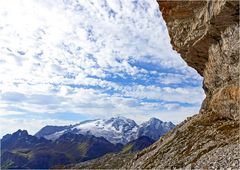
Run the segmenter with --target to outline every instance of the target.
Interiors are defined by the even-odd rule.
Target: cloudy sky
[[[168,33],[157,4],[154,0],[16,0],[0,0],[0,106],[1,136],[6,133],[10,133],[20,128],[27,129],[30,133],[34,133],[46,124],[54,124],[59,125],[72,123],[87,119],[100,118],[106,118],[116,115],[126,116],[140,122],[152,117],[157,117],[163,120],[178,123],[187,117],[198,112],[201,103],[205,95],[201,87],[202,79],[193,69],[189,68],[177,53],[172,50]]]

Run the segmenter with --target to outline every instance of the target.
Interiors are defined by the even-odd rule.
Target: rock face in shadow
[[[149,168],[234,168],[239,169],[239,141],[240,95],[239,78],[240,74],[239,55],[239,1],[177,1],[167,0],[165,1],[158,1],[161,11],[166,22],[174,49],[179,52],[188,65],[196,69],[200,75],[204,77],[203,87],[206,94],[206,98],[203,103],[199,114],[187,119],[170,132],[148,148],[138,153],[125,167],[128,168],[140,168],[142,169]]]

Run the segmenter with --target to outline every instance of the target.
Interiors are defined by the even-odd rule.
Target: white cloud
[[[133,114],[126,114],[125,116],[134,120],[139,123],[141,123],[145,121],[150,119],[150,118],[154,117],[158,118],[163,121],[170,121],[174,123],[175,124],[177,124],[181,122],[186,119],[186,118],[198,113],[199,111],[199,107],[181,107],[176,110],[160,112],[146,112],[142,114],[139,113],[137,116]],[[180,114],[181,116],[181,117],[179,116]]]
[[[11,0],[1,2],[1,31],[0,35],[1,39],[0,43],[1,47],[1,58],[5,63],[1,70],[2,74],[10,74],[14,76],[10,80],[23,79],[31,80],[33,82],[52,79],[52,82],[58,82],[58,79],[53,79],[56,75],[65,75],[69,72],[77,75],[82,74],[89,75],[104,76],[104,71],[109,70],[115,72],[123,71],[131,75],[135,75],[140,71],[128,64],[129,57],[133,56],[135,60],[144,60],[160,64],[165,67],[174,67],[179,66],[186,67],[185,63],[172,51],[166,29],[161,18],[155,17],[155,12],[158,8],[154,0],[146,6],[148,10],[140,10],[146,2],[140,0],[137,6],[130,1],[121,1],[121,6],[119,6],[112,1],[101,1],[79,2],[79,4],[74,1],[57,1],[53,4],[46,1],[38,1],[34,0],[30,1]],[[112,5],[115,9],[116,15],[114,19],[109,16],[109,11]],[[124,60],[119,63],[116,59]],[[85,57],[91,53],[92,57]],[[154,32],[151,30],[155,28]]]
[[[60,125],[58,126],[64,125],[68,125],[77,123],[77,121],[66,121],[62,120],[46,119],[30,119],[12,118],[0,118],[1,125],[0,126],[0,137],[4,136],[5,134],[10,133],[10,134],[20,129],[25,130],[27,129],[29,133],[29,134],[33,135],[43,127],[47,125]]]
[[[180,102],[185,103],[183,102],[194,104],[200,104],[205,95],[204,94],[202,90],[198,87],[189,87],[183,88],[179,87],[175,88],[167,87],[145,86],[139,85],[135,85],[137,86],[126,87],[123,91],[123,93],[127,96],[135,98],[145,99],[151,99],[169,101]]]
[[[183,74],[185,73],[178,74],[180,73],[160,73],[158,74],[159,78],[155,80],[158,82],[156,83],[160,83],[168,85],[173,84],[180,84],[182,83],[188,85],[186,84],[190,84],[199,83],[201,80],[201,78],[195,74],[191,73]]]
[[[91,0],[87,1],[63,0],[9,0],[5,1],[1,0],[0,5],[0,106],[0,115],[33,114],[39,114],[43,113],[56,114],[60,112],[68,112],[99,116],[108,116],[116,114],[121,114],[129,116],[152,113],[148,116],[160,114],[164,111],[169,113],[168,118],[172,115],[177,116],[174,109],[179,112],[177,120],[183,119],[184,111],[194,112],[199,108],[204,95],[199,85],[201,78],[193,69],[189,68],[177,53],[172,49],[165,24],[158,10],[158,6],[156,0],[141,0],[137,1],[121,0]],[[192,107],[186,107],[176,102],[188,103]],[[164,103],[150,102],[152,100],[160,100]]]

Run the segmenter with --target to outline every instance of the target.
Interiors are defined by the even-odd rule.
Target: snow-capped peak
[[[124,117],[118,116],[117,117],[113,117],[107,120],[105,120],[105,122],[106,124],[111,126],[112,127],[116,130],[123,133],[129,132],[128,131],[133,129],[133,128],[138,126],[135,121]]]
[[[78,124],[77,125],[72,127],[72,132],[74,129],[77,133],[82,134],[88,134],[93,135],[98,137],[102,136],[108,140],[114,143],[125,143],[132,139],[136,136],[137,128],[138,130],[138,125],[133,120],[121,117],[112,117],[114,118],[106,119],[99,119],[90,121],[86,121]]]
[[[162,121],[156,118],[153,117],[151,118],[150,119],[148,122],[162,122]]]
[[[54,127],[54,129],[48,129],[52,127],[45,127],[37,133],[39,138],[39,134],[48,134],[42,136],[48,139],[54,140],[58,138],[65,133],[70,132],[78,134],[89,135],[93,135],[97,137],[101,137],[101,136],[105,138],[109,141],[113,143],[122,143],[124,144],[130,141],[135,139],[140,136],[147,136],[155,140],[159,138],[163,134],[170,130],[173,126],[168,126],[167,123],[155,118],[152,118],[148,121],[139,125],[133,120],[121,116],[117,116],[107,119],[103,119],[87,120],[71,126],[66,126],[58,128]],[[151,133],[156,131],[157,135]],[[49,132],[54,132],[52,133],[49,134]],[[47,131],[47,133],[42,131]]]
[[[138,130],[138,137],[143,136],[148,136],[155,140],[159,139],[159,138],[170,130],[176,126],[171,122],[164,122],[156,118],[151,118],[150,120],[141,124]]]

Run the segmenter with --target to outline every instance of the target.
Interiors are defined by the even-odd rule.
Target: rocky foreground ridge
[[[139,168],[143,169],[154,168],[208,168],[212,169],[219,168],[227,168],[240,169],[239,129],[240,105],[239,99],[240,95],[239,78],[240,71],[239,62],[239,1],[229,1],[225,0],[217,1],[177,1],[167,0],[165,1],[158,1],[161,11],[166,22],[174,49],[179,52],[188,65],[196,69],[200,75],[204,77],[203,87],[206,94],[206,98],[203,103],[199,114],[196,115],[183,122],[173,130],[151,146],[136,155],[125,167],[134,169]]]

